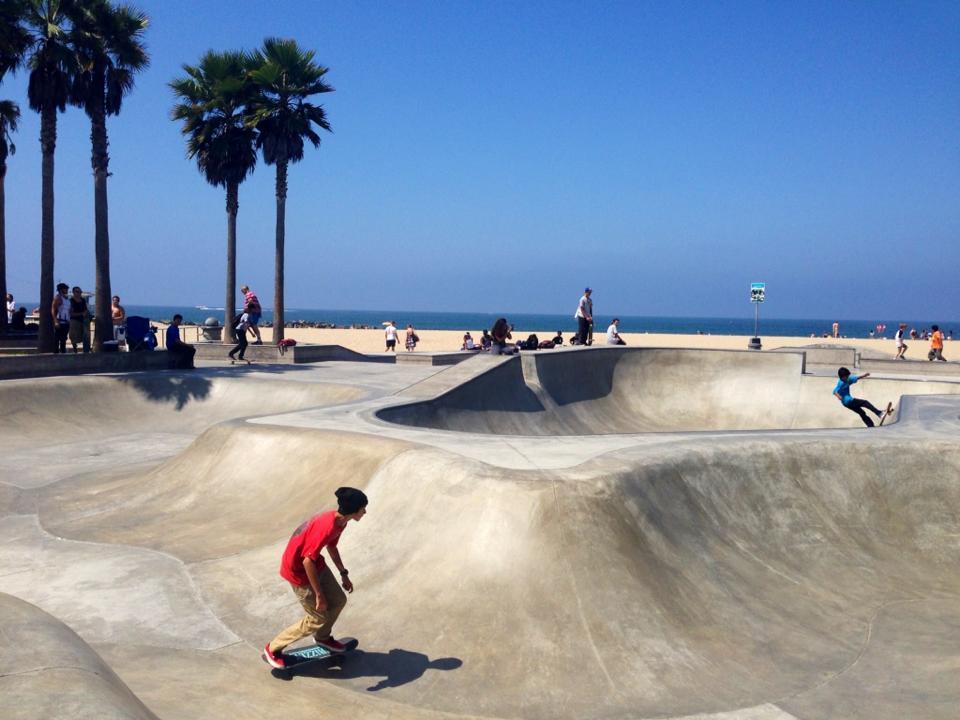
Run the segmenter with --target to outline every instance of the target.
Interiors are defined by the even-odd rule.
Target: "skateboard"
[[[335,652],[316,644],[305,646],[282,654],[285,664],[285,669],[270,668],[273,676],[289,679],[298,669],[315,662],[328,659],[333,665],[343,661],[347,655],[358,647],[359,640],[355,638],[345,638],[341,640],[345,647],[342,652]],[[260,658],[267,662],[262,653]]]
[[[893,402],[888,402],[886,409],[880,419],[878,426],[882,426],[888,417],[889,418],[894,412]]]

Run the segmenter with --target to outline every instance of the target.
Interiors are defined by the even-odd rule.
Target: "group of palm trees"
[[[0,5],[0,78],[23,67],[29,71],[28,102],[31,109],[40,114],[42,166],[40,311],[38,349],[47,353],[54,348],[54,328],[50,312],[54,288],[54,162],[58,116],[69,104],[83,109],[90,121],[95,205],[96,304],[95,351],[112,336],[111,305],[107,187],[109,158],[106,117],[120,114],[123,99],[132,91],[134,75],[148,66],[149,59],[143,41],[149,19],[140,10],[108,0],[1,0]],[[311,96],[334,90],[323,81],[328,69],[314,62],[314,52],[302,50],[294,40],[267,39],[261,49],[251,52],[207,52],[197,66],[183,65],[186,76],[169,83],[176,97],[173,119],[182,121],[188,151],[209,183],[226,188],[228,225],[225,321],[230,322],[235,301],[236,223],[239,184],[255,169],[258,149],[266,163],[276,167],[276,275],[274,305],[274,342],[283,339],[284,224],[288,166],[302,159],[306,142],[320,146],[318,129],[331,130],[323,108],[308,101]],[[8,156],[16,150],[11,140],[21,115],[16,102],[0,99],[0,298],[6,296],[4,201],[4,181]],[[5,329],[6,313],[0,311],[0,333]]]
[[[255,168],[259,149],[266,164],[275,166],[276,228],[273,340],[276,344],[284,338],[284,270],[285,212],[288,166],[303,159],[306,142],[318,147],[321,141],[316,129],[331,130],[324,108],[308,101],[312,96],[333,91],[323,78],[329,69],[314,63],[314,51],[302,50],[294,40],[267,38],[260,49],[253,51],[207,52],[197,65],[183,65],[185,76],[171,81],[170,86],[178,100],[172,112],[172,119],[182,121],[182,132],[186,136],[188,156],[196,160],[200,171],[211,185],[225,187],[227,219],[227,264],[225,298],[225,327],[232,321],[236,289],[236,227],[239,186]]]

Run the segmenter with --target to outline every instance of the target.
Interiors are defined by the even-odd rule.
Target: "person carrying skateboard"
[[[850,386],[860,380],[870,377],[870,372],[859,376],[852,375],[847,367],[841,367],[838,371],[839,380],[834,389],[834,394],[846,408],[858,414],[867,427],[874,427],[874,422],[864,411],[864,407],[877,415],[877,419],[882,421],[885,413],[872,405],[868,400],[853,398],[850,392]]]
[[[362,491],[343,486],[335,492],[339,508],[315,515],[296,529],[288,542],[281,561],[280,575],[290,583],[293,591],[306,613],[302,620],[285,629],[265,646],[263,657],[275,669],[284,669],[286,665],[282,653],[285,647],[309,635],[313,635],[317,644],[333,652],[342,652],[347,648],[333,637],[332,629],[347,600],[343,590],[352,594],[353,586],[337,548],[341,534],[350,520],[358,521],[365,515],[368,499]],[[340,574],[339,584],[321,554],[324,547]]]

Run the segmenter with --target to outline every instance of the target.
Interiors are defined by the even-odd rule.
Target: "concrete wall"
[[[131,353],[37,354],[20,356],[0,357],[0,380],[5,379],[25,378],[96,373],[125,372],[164,369],[168,367],[167,351]]]

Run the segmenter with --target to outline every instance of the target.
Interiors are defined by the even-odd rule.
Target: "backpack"
[[[526,343],[526,349],[538,349],[539,345],[539,340],[537,334],[532,334],[527,337]]]

